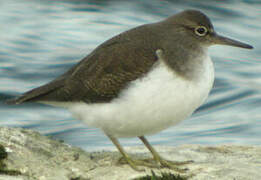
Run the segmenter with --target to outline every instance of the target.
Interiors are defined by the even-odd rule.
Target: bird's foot
[[[151,158],[143,159],[140,160],[138,159],[125,158],[123,157],[119,159],[118,163],[123,164],[129,164],[134,170],[139,171],[144,171],[145,169],[144,167],[152,168],[158,168],[156,169],[163,168],[168,168],[176,171],[182,173],[186,172],[189,169],[185,168],[180,168],[179,166],[185,165],[188,164],[193,163],[193,161],[185,161],[181,162],[165,160],[166,159],[161,158],[155,161],[155,160]],[[143,167],[139,167],[142,166],[144,166]]]
[[[139,161],[131,159],[132,158],[126,157],[121,157],[118,161],[119,164],[127,164],[133,169],[137,171],[144,171],[146,170],[142,167],[139,167],[140,165]]]
[[[142,160],[138,159],[134,159],[128,158],[127,159],[123,157],[119,159],[118,163],[121,164],[129,164],[134,170],[139,171],[145,171],[145,168],[144,167],[154,168],[160,168],[159,164],[158,164],[153,160],[155,159],[140,159]],[[142,166],[143,166],[143,167],[139,167]]]
[[[181,173],[185,173],[188,169],[189,168],[180,168],[179,166],[185,165],[188,164],[193,163],[193,161],[182,161],[184,162],[172,161],[166,160],[162,158],[161,158],[157,160],[156,160],[160,165],[160,166],[164,168],[168,168],[176,171]]]

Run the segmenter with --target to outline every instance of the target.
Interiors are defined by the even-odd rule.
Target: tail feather
[[[11,105],[20,104],[19,101],[20,103],[19,97],[17,98],[9,99],[5,101],[6,104]]]
[[[7,100],[5,103],[10,105],[14,105],[19,104],[26,102],[34,102],[43,97],[51,93],[56,90],[61,88],[63,85],[63,81],[59,80],[61,81],[53,81],[47,84],[31,90],[18,97],[11,99]]]

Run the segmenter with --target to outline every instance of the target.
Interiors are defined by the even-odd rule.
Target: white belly
[[[74,103],[67,106],[74,115],[89,126],[101,128],[103,131],[116,137],[133,137],[151,134],[153,134],[178,123],[191,115],[206,99],[212,87],[214,79],[214,70],[212,62],[208,55],[207,55],[198,71],[198,78],[191,80],[187,80],[170,71],[162,61],[146,76],[133,82],[128,89],[122,92],[119,97],[108,103],[91,104],[89,105],[85,103]]]

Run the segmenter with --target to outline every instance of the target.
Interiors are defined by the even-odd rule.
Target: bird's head
[[[177,32],[178,33],[180,33],[181,39],[183,35],[184,36],[191,41],[197,43],[202,46],[221,45],[226,45],[238,47],[243,48],[250,49],[254,48],[252,46],[245,43],[222,36],[215,32],[214,28],[210,20],[206,15],[199,11],[195,10],[187,10],[170,17],[164,22],[166,22],[170,25],[174,25]]]

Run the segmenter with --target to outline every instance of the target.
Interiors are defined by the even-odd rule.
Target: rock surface
[[[0,180],[89,180],[131,180],[151,174],[151,169],[146,169],[146,172],[137,172],[133,170],[127,165],[120,165],[117,163],[120,155],[117,151],[113,152],[97,152],[89,153],[77,148],[49,138],[41,135],[34,131],[16,128],[7,128],[1,127],[0,132]],[[177,147],[156,147],[159,153],[167,159],[178,161],[194,160],[194,162],[183,167],[190,169],[185,173],[181,174],[182,179],[201,180],[223,179],[226,180],[254,180],[261,179],[261,146],[242,146],[228,145],[214,146],[184,145]],[[134,157],[140,158],[150,156],[145,147],[132,147],[125,149]],[[177,172],[166,169],[153,169],[154,173],[159,175],[163,172],[174,174],[178,174]]]

